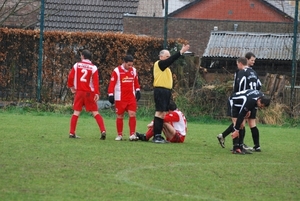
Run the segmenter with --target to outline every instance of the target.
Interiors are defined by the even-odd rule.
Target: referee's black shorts
[[[161,111],[163,112],[168,111],[168,107],[170,102],[171,96],[171,89],[169,89],[161,87],[155,87],[154,90],[154,97],[155,107],[155,111]]]

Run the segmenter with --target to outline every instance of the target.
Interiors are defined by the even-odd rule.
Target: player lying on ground
[[[168,141],[174,143],[182,143],[184,142],[187,131],[187,122],[185,117],[183,113],[178,109],[176,104],[172,101],[170,101],[169,107],[169,111],[165,116],[163,126],[163,133]],[[154,136],[153,125],[153,120],[151,123],[147,125],[148,129],[148,131],[144,134],[136,133],[137,137],[142,141],[147,141]]]

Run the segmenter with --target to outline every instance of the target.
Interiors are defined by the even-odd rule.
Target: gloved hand
[[[136,91],[135,96],[137,101],[139,101],[141,97],[141,95],[140,91]]]
[[[108,98],[109,102],[112,104],[114,104],[114,96],[112,95],[111,94]]]

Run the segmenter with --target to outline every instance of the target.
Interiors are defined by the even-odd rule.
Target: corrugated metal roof
[[[207,47],[204,52],[203,57],[227,57],[236,58],[242,56],[246,53],[250,51],[254,53],[258,59],[263,59],[286,60],[292,60],[293,33],[282,34],[260,33],[231,32],[215,31],[211,33]],[[297,60],[299,60],[300,46],[300,36],[298,33],[297,42]]]
[[[85,32],[86,31],[123,31],[123,16],[125,13],[136,14],[137,12],[139,0],[124,0],[120,1],[112,0],[84,0],[86,1],[78,0],[45,0],[45,17],[44,26],[45,30],[77,31]]]

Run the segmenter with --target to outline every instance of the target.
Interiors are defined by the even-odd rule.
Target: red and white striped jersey
[[[166,115],[164,119],[165,122],[169,122],[174,128],[177,131],[182,135],[185,136],[187,131],[187,122],[185,117],[183,113],[177,109],[173,111],[171,111],[168,113]]]
[[[108,94],[110,95],[114,95],[115,102],[116,101],[123,101],[135,99],[135,92],[136,90],[140,90],[140,86],[138,80],[138,76],[135,68],[133,67],[127,70],[121,65],[121,66],[116,67],[112,73],[108,89]]]
[[[95,94],[100,94],[99,89],[99,82],[98,71],[97,67],[89,60],[85,59],[80,62],[77,62],[72,68],[69,74],[67,84],[69,88],[73,87],[78,91],[95,92]]]

